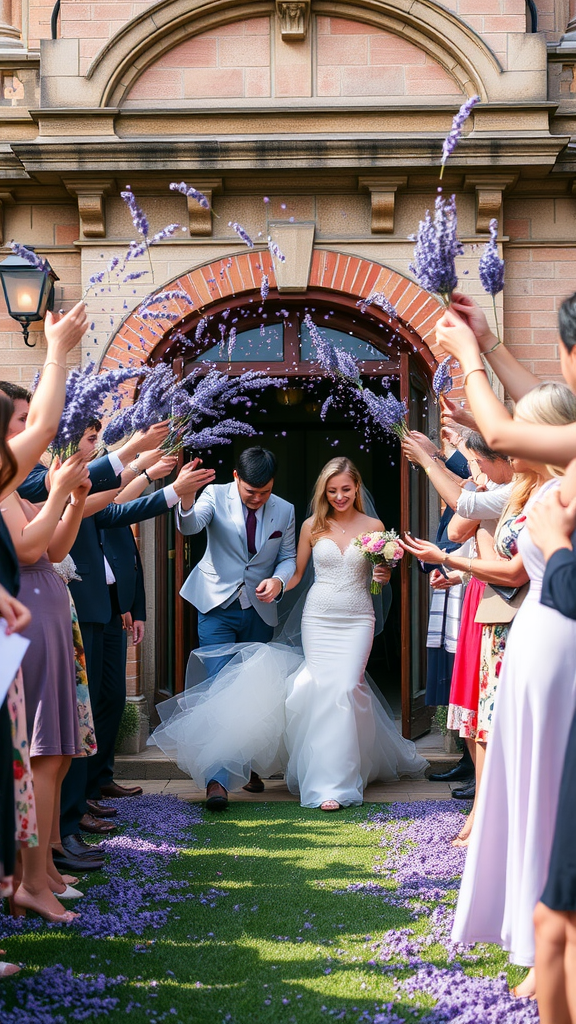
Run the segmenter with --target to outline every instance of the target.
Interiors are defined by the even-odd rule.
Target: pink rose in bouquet
[[[385,564],[391,567],[395,566],[403,556],[404,552],[400,545],[398,536],[394,530],[378,531],[359,535],[353,543],[373,565]],[[381,594],[382,586],[377,580],[372,580],[370,590],[372,594]]]

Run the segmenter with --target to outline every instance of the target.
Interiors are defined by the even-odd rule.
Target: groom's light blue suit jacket
[[[252,558],[248,552],[245,520],[241,501],[236,482],[225,485],[210,485],[202,493],[190,511],[185,514],[178,505],[176,516],[177,527],[184,535],[194,535],[207,528],[207,547],[203,557],[188,577],[179,594],[204,614],[220,606],[233,596],[243,583],[251,604],[268,625],[275,626],[278,620],[277,606],[275,602],[268,604],[258,600],[255,591],[261,581],[274,576],[286,584],[295,572],[296,562],[294,506],[273,493],[264,506],[260,548]]]

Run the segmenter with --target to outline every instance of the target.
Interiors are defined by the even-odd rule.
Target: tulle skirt
[[[162,722],[150,738],[202,787],[223,769],[228,773],[230,790],[238,790],[249,780],[251,769],[264,777],[284,771],[288,786],[305,807],[317,807],[325,800],[336,799],[343,807],[362,803],[364,786],[370,781],[422,776],[428,763],[417,754],[414,744],[400,736],[393,719],[374,696],[364,673],[374,631],[373,615],[339,616],[332,613],[328,623],[324,616],[305,615],[302,621],[302,649],[279,643],[234,645],[194,651],[189,660],[186,692],[158,706]],[[210,662],[227,655],[229,663],[210,679]]]

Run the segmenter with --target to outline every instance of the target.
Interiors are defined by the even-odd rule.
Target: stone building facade
[[[180,372],[186,372],[186,357],[169,345],[170,319],[150,330],[137,314],[139,296],[174,281],[191,299],[176,306],[183,330],[192,332],[200,316],[238,307],[249,328],[255,328],[261,273],[269,271],[272,302],[268,324],[282,322],[281,305],[296,322],[314,301],[324,318],[377,351],[371,369],[400,377],[407,399],[424,386],[434,367],[433,327],[441,306],[415,285],[408,271],[413,245],[409,238],[436,194],[442,140],[465,97],[481,96],[443,178],[444,191],[457,195],[464,287],[492,309],[477,277],[478,245],[486,241],[490,219],[498,218],[507,282],[498,309],[510,348],[537,373],[548,378],[559,374],[555,311],[566,294],[574,290],[576,205],[576,5],[568,0],[455,0],[442,4],[427,0],[111,0],[4,0],[0,5],[0,240],[33,244],[58,272],[57,304],[67,307],[108,259],[132,239],[132,224],[118,192],[129,183],[146,208],[154,231],[173,221],[183,228],[151,251],[154,276],[90,299],[92,325],[82,355],[112,366],[132,358],[179,360]],[[415,584],[402,603],[402,707],[405,732],[414,731],[420,689],[424,600]],[[158,536],[146,525],[141,535],[148,575],[151,626],[133,692],[161,690],[158,621]],[[0,377],[29,383],[42,355],[42,331],[31,330],[36,348],[24,348],[20,329],[0,311]],[[390,322],[375,312],[357,329],[356,303],[374,289],[383,290],[399,310],[394,347],[384,371],[375,358],[390,349]],[[399,513],[405,526],[418,503],[420,528],[431,522],[424,487],[401,468]],[[174,614],[182,619],[174,593],[182,551],[164,538],[175,566],[162,591]],[[209,196],[214,215],[168,187],[182,179]],[[171,689],[182,684],[183,654],[165,637]],[[286,263],[274,265],[264,244],[270,234],[287,253]],[[248,253],[229,224],[238,221],[257,242]],[[290,349],[298,375],[313,373],[300,350]]]

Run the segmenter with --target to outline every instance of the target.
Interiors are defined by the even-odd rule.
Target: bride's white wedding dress
[[[211,657],[231,655],[231,661],[215,676],[157,707],[163,721],[150,738],[202,786],[223,767],[229,774],[229,789],[241,788],[249,779],[251,768],[263,777],[284,770],[289,791],[299,794],[302,806],[314,808],[326,800],[335,800],[343,806],[362,804],[364,787],[371,781],[396,779],[401,775],[422,776],[427,765],[412,742],[402,738],[392,719],[374,697],[364,675],[374,636],[374,613],[370,595],[371,565],[352,543],[343,552],[333,539],[321,538],[313,548],[315,580],[307,596],[301,620],[302,650],[281,643],[235,645],[228,648],[195,651],[191,658],[209,664]]]

